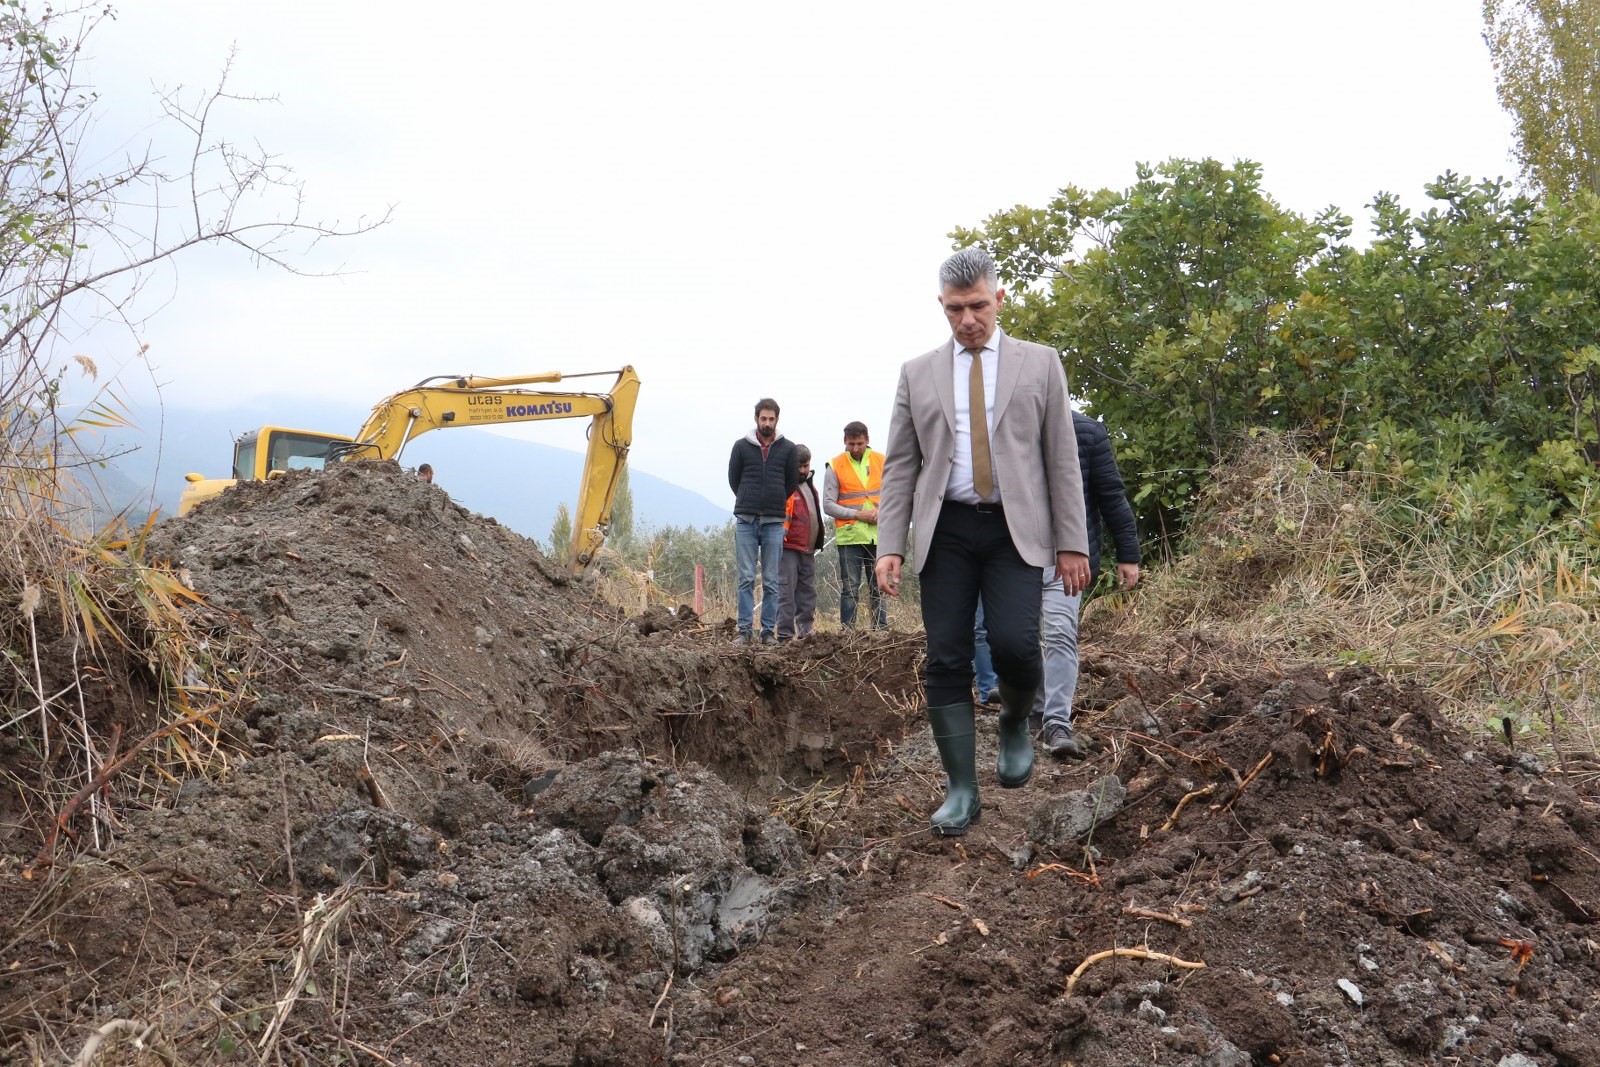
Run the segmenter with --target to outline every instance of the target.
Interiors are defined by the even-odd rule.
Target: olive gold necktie
[[[994,489],[982,364],[983,349],[965,349],[972,357],[969,375],[969,408],[971,432],[971,449],[973,469],[973,488],[980,499],[987,500],[993,495]]]

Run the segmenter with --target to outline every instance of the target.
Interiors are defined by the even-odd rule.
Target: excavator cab
[[[270,477],[273,472],[308,469],[321,470],[350,443],[350,437],[267,426],[244,434],[236,441],[233,468],[233,478],[246,480]]]
[[[178,514],[184,515],[201,503],[218,495],[238,480],[263,480],[285,471],[306,469],[321,470],[332,460],[342,457],[353,441],[349,436],[265,426],[240,435],[235,444],[232,477],[225,479],[209,479],[198,473],[190,473],[185,476],[186,484],[180,499]]]

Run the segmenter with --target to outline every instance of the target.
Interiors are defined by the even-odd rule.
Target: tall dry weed
[[[226,764],[222,716],[246,692],[245,639],[226,628],[205,632],[193,608],[200,600],[176,572],[147,558],[146,547],[154,516],[131,530],[121,514],[96,527],[85,520],[93,494],[79,476],[93,467],[74,441],[84,430],[120,424],[122,408],[106,390],[78,416],[64,421],[55,405],[60,386],[26,361],[9,366],[0,403],[0,627],[5,697],[0,730],[16,739],[22,757],[1,768],[8,785],[26,797],[43,845],[38,860],[48,862],[64,836],[83,831],[99,846],[111,778],[148,783],[220,771]],[[86,375],[94,365],[79,361]]]

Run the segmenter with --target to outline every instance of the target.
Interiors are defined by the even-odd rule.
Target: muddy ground
[[[1225,635],[1164,634],[1132,650],[1110,647],[1086,626],[1082,717],[1096,749],[1085,762],[1043,761],[1028,787],[1002,792],[993,782],[993,718],[981,724],[983,819],[965,839],[935,840],[925,830],[943,778],[920,716],[917,634],[824,635],[779,650],[734,648],[730,629],[662,608],[630,619],[567,578],[529,542],[388,465],[363,463],[240,486],[190,516],[162,524],[155,543],[208,599],[218,655],[236,656],[250,689],[225,722],[235,754],[226,773],[172,782],[129,770],[51,866],[31,866],[51,814],[6,801],[0,838],[0,1062],[38,1064],[999,1065],[1600,1065],[1600,847],[1592,761],[1565,753],[1561,767],[1449,724],[1421,693],[1368,671],[1312,665],[1270,674],[1229,651]],[[109,684],[90,721],[138,732],[140,687]],[[6,736],[0,767],[19,781],[35,773],[27,747]]]

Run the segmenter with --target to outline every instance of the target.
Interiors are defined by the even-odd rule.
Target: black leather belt
[[[943,507],[956,508],[982,514],[1003,514],[1003,505],[999,503],[983,503],[973,504],[951,500],[947,500],[943,502]]]

